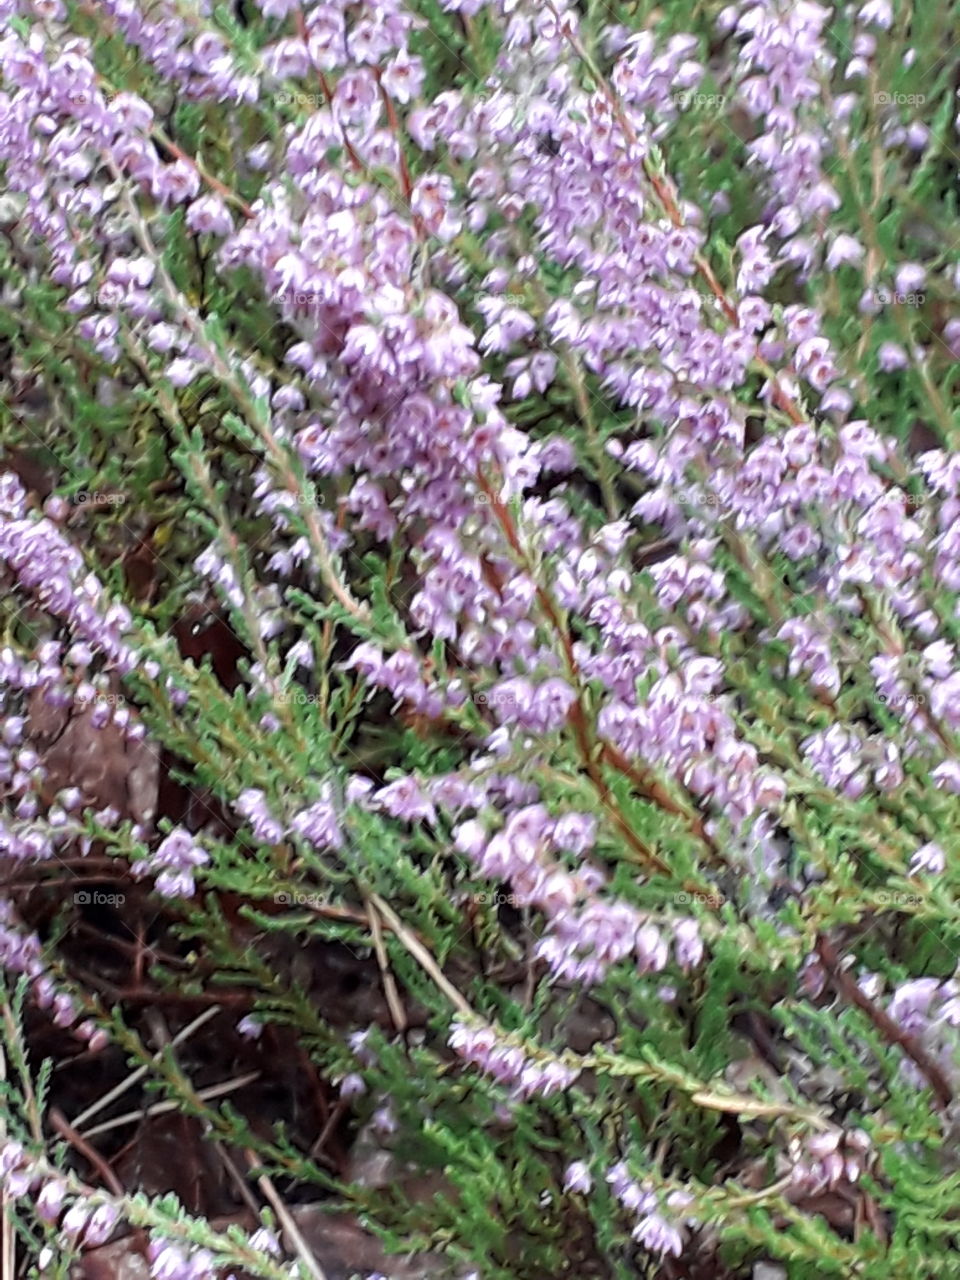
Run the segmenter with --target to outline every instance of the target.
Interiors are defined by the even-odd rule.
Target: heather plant
[[[399,1277],[943,1277],[956,1275],[960,1042],[960,658],[960,279],[956,259],[958,6],[763,0],[678,7],[561,0],[241,0],[0,0],[0,297],[3,457],[0,479],[0,899],[3,1275],[96,1277],[128,1251],[154,1280],[374,1274],[363,1258],[324,1262],[325,1226],[353,1222]],[[154,1149],[169,1116],[183,1125],[177,1159],[199,1172],[185,1192]],[[131,1130],[148,1156],[130,1165]]]

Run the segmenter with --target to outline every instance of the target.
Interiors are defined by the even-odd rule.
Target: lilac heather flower
[[[195,880],[187,869],[163,869],[157,876],[155,882],[155,889],[161,896],[169,898],[185,898],[193,896],[195,889]]]
[[[671,1222],[665,1212],[658,1207],[657,1199],[648,1185],[641,1185],[633,1178],[625,1161],[620,1161],[607,1171],[606,1179],[618,1201],[634,1218],[633,1238],[645,1248],[662,1256],[668,1254],[679,1256],[683,1248],[684,1238],[679,1220]],[[667,1197],[667,1207],[679,1215],[689,1204],[691,1198],[682,1192],[676,1192]]]
[[[67,1211],[60,1224],[61,1235],[68,1240],[78,1242],[82,1237],[94,1211],[84,1200],[76,1200]]]
[[[397,1132],[400,1126],[390,1106],[386,1105],[375,1110],[371,1118],[373,1126],[377,1133],[384,1137],[388,1137]]]
[[[23,1166],[27,1161],[26,1153],[22,1144],[14,1140],[7,1140],[0,1148],[0,1179],[5,1179],[12,1171]]]
[[[284,832],[282,825],[272,814],[267,805],[265,793],[258,789],[248,789],[240,793],[235,802],[234,807],[247,821],[256,839],[266,844],[277,845],[283,840]]]
[[[198,193],[200,186],[200,178],[195,166],[181,159],[177,159],[171,163],[161,166],[155,173],[152,185],[152,192],[157,199],[163,202],[178,203],[193,199]]]
[[[627,1208],[648,1210],[655,1204],[654,1197],[637,1183],[631,1174],[628,1166],[625,1161],[619,1161],[608,1169],[605,1178],[617,1199]]]
[[[389,95],[404,106],[420,93],[425,77],[424,68],[420,58],[412,57],[403,48],[385,67],[381,76],[381,83]]]
[[[829,638],[819,633],[815,625],[810,620],[797,618],[786,621],[777,633],[777,637],[790,645],[789,673],[792,677],[802,672],[807,675],[812,686],[834,696],[839,692],[841,681],[840,671],[834,658]]]
[[[945,323],[943,333],[943,340],[955,360],[960,359],[960,317],[954,317]]]
[[[934,717],[953,729],[960,727],[960,673],[953,673],[947,679],[935,681],[930,687],[930,708]],[[950,767],[953,762],[948,761],[941,765],[935,773],[937,785],[945,785],[948,789],[952,789],[952,772]]]
[[[633,1239],[644,1248],[661,1256],[670,1255],[678,1258],[683,1250],[683,1237],[679,1229],[657,1212],[652,1212],[641,1218],[632,1231]]]
[[[311,68],[310,50],[304,41],[297,39],[286,39],[269,46],[263,53],[264,65],[271,76],[278,79],[299,78],[307,76]]]
[[[474,860],[479,861],[489,841],[488,833],[482,824],[476,819],[470,819],[457,826],[454,830],[454,845],[458,850]]]
[[[186,387],[198,377],[201,372],[201,365],[195,360],[177,356],[166,368],[166,376],[174,387],[181,388]]]
[[[947,790],[953,794],[960,794],[960,762],[952,759],[943,762],[934,769],[931,776],[935,784],[938,788]]]
[[[857,265],[863,259],[865,251],[863,245],[853,237],[846,234],[839,234],[833,238],[826,256],[826,265],[830,270],[834,270],[839,266],[847,264]]]
[[[946,864],[945,854],[940,846],[934,843],[926,843],[916,850],[912,856],[909,866],[909,875],[917,875],[923,873],[933,875],[940,875],[943,871]]]
[[[295,815],[291,823],[291,828],[318,849],[339,849],[342,845],[342,836],[335,807],[330,799],[321,799]]]
[[[163,897],[192,897],[195,891],[194,869],[209,863],[209,855],[196,842],[193,836],[182,827],[176,827],[168,834],[153,853],[134,865],[134,874],[140,876],[148,873],[156,875],[155,888]]]
[[[555,1093],[565,1091],[575,1082],[579,1075],[579,1070],[561,1062],[553,1061],[528,1063],[521,1072],[515,1090],[516,1094],[523,1098],[529,1098],[535,1095],[543,1097],[548,1097]]]
[[[361,1096],[366,1093],[366,1085],[362,1076],[357,1073],[350,1073],[344,1077],[340,1083],[340,1096],[345,1100],[350,1100]]]
[[[564,1191],[572,1191],[582,1194],[589,1194],[593,1186],[593,1180],[588,1167],[583,1161],[574,1161],[565,1170]]]
[[[448,1045],[469,1063],[483,1067],[491,1060],[498,1043],[496,1034],[492,1028],[486,1025],[476,1025],[454,1020],[448,1040]],[[517,1074],[522,1066],[522,1055],[517,1067]]]
[[[194,838],[183,827],[176,827],[166,836],[156,850],[153,857],[159,863],[170,866],[191,866],[202,865],[208,861],[206,853],[196,845]]]
[[[224,201],[216,195],[208,194],[197,199],[188,207],[186,215],[186,224],[191,231],[208,234],[225,235],[233,231],[233,219]]]
[[[103,1244],[111,1237],[120,1219],[120,1208],[110,1203],[104,1203],[97,1206],[90,1217],[83,1234],[83,1244],[85,1248],[91,1249]]]
[[[501,724],[515,723],[536,733],[544,734],[556,731],[564,724],[570,709],[576,701],[576,693],[565,680],[555,676],[536,686],[520,678],[505,681],[495,687],[488,697]]]
[[[445,242],[450,240],[461,230],[462,220],[454,213],[454,187],[449,177],[441,174],[427,174],[416,181],[411,197],[411,207],[414,213],[422,219],[429,232]]]
[[[924,288],[926,280],[926,270],[917,263],[903,263],[897,270],[895,274],[895,285],[897,293],[903,295],[915,294]]]
[[[258,1251],[274,1257],[282,1257],[282,1248],[279,1240],[275,1232],[265,1227],[261,1227],[252,1233],[250,1237],[250,1246]]]
[[[557,976],[589,984],[600,980],[611,965],[625,959],[636,950],[641,971],[652,972],[664,967],[668,958],[667,944],[654,926],[641,927],[643,918],[625,903],[608,902],[595,897],[580,908],[562,911],[552,918],[550,928],[537,945],[536,954],[545,959]]]
[[[755,227],[744,233],[738,238],[737,245],[740,254],[741,264],[737,277],[737,291],[742,294],[753,294],[761,292],[775,275],[776,266],[765,243],[768,233],[764,227]]]
[[[580,855],[587,853],[596,844],[597,820],[593,814],[573,813],[566,813],[554,823],[551,839],[556,848]]]
[[[697,923],[693,920],[677,920],[673,925],[674,944],[677,961],[681,968],[685,970],[697,967],[701,962],[704,948]]]
[[[937,978],[922,978],[909,981],[898,987],[888,1006],[888,1013],[902,1028],[910,1033],[916,1033],[923,1030],[934,1002],[944,994],[943,984]]]
[[[147,342],[151,349],[159,353],[164,354],[172,350],[183,342],[183,338],[176,326],[163,322],[159,322],[151,327],[147,335]]]
[[[369,1044],[371,1029],[367,1029],[351,1033],[347,1038],[348,1044],[362,1066],[370,1067],[375,1065],[377,1061],[376,1054]]]
[[[5,478],[6,498],[4,505],[11,515],[0,512],[0,560],[5,560],[21,585],[33,593],[43,607],[70,625],[77,636],[107,656],[123,672],[131,670],[137,663],[132,651],[122,638],[129,628],[131,620],[129,613],[122,605],[107,605],[100,585],[92,574],[86,574],[83,559],[53,522],[47,519],[31,520],[25,516],[25,493],[15,477]]]
[[[257,5],[264,17],[279,19],[285,18],[297,8],[297,0],[256,0]]]
[[[643,973],[660,971],[666,966],[668,957],[668,950],[666,941],[658,929],[653,924],[646,924],[639,929],[636,936],[635,945],[639,970]]]
[[[67,1183],[61,1179],[54,1178],[44,1183],[38,1195],[35,1205],[38,1214],[46,1223],[55,1224],[59,1218],[64,1206],[69,1189]]]
[[[793,1139],[789,1153],[791,1160],[790,1176],[796,1190],[805,1194],[817,1194],[830,1189],[842,1182],[854,1183],[858,1181],[871,1158],[871,1140],[863,1130],[842,1131],[837,1128],[811,1134],[804,1139]]]
[[[494,1029],[486,1025],[468,1024],[459,1020],[454,1022],[448,1041],[451,1048],[468,1063],[477,1067],[500,1083],[512,1086],[515,1096],[529,1098],[536,1095],[545,1097],[568,1088],[574,1083],[579,1074],[578,1070],[558,1060],[532,1061],[520,1049],[501,1042]]]
[[[557,366],[556,357],[547,352],[538,352],[531,356],[523,356],[509,362],[505,370],[506,376],[513,378],[511,397],[516,400],[524,399],[534,391],[543,394],[554,379]],[[545,470],[568,471],[573,469],[573,457],[569,443],[560,438],[542,443],[541,449],[541,464]]]
[[[150,1262],[150,1274],[153,1280],[193,1280],[194,1273],[189,1253],[184,1247],[159,1240],[152,1241],[147,1251]]]
[[[357,775],[353,775],[348,780],[344,791],[345,799],[348,804],[362,804],[367,801],[374,789],[375,785],[371,779]]]
[[[109,1033],[103,1028],[88,1020],[75,1028],[75,1034],[80,1038],[86,1040],[88,1053],[95,1054],[102,1052],[111,1043]]]
[[[411,776],[399,779],[375,791],[373,798],[377,805],[394,818],[411,822],[436,822],[436,811],[434,806],[424,793],[418,781]]]
[[[890,0],[869,0],[859,11],[858,18],[864,25],[873,25],[884,30],[888,29],[893,21],[893,9]]]
[[[849,798],[858,798],[867,788],[867,776],[863,768],[863,743],[854,732],[839,724],[834,724],[829,729],[810,736],[802,742],[801,749],[807,762],[828,785],[840,791]]]
[[[907,353],[900,344],[890,341],[884,341],[878,349],[878,366],[884,372],[891,372],[907,368],[909,363]]]
[[[8,899],[0,899],[0,965],[14,973],[25,974],[35,978],[42,973],[44,966],[42,959],[43,949],[37,936],[21,932],[16,926],[16,917],[12,906]]]

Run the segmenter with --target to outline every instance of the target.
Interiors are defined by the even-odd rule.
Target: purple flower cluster
[[[640,973],[658,972],[667,966],[670,946],[663,930],[630,905],[600,896],[604,875],[585,861],[576,872],[567,871],[555,856],[567,850],[582,857],[592,847],[597,827],[592,815],[569,813],[555,820],[541,803],[517,808],[500,831],[490,837],[480,819],[467,819],[454,832],[457,848],[470,858],[481,875],[507,883],[517,903],[538,908],[548,919],[548,929],[537,945],[535,954],[546,960],[556,977],[590,984],[600,980],[611,965],[634,955]],[[699,964],[703,949],[695,921],[679,918],[672,925],[677,963],[685,969]]]
[[[328,782],[320,785],[319,798],[309,805],[293,814],[289,819],[281,821],[270,809],[265,793],[258,789],[247,789],[238,796],[234,807],[246,820],[257,840],[267,844],[276,845],[284,839],[298,836],[319,851],[340,849],[343,842],[340,820],[334,800],[331,786]]]
[[[24,224],[47,246],[50,279],[68,291],[63,305],[77,318],[77,333],[109,362],[120,358],[122,326],[135,326],[157,351],[177,353],[170,372],[175,385],[182,385],[203,362],[203,354],[183,331],[167,323],[165,307],[152,290],[157,264],[142,254],[127,225],[105,216],[111,205],[110,185],[116,175],[162,206],[192,203],[200,196],[201,178],[195,163],[182,154],[163,161],[152,141],[155,111],[142,97],[130,92],[111,93],[98,77],[89,41],[69,34],[58,25],[33,25],[26,39],[11,30],[0,42],[0,74],[9,90],[0,97],[0,159],[4,164],[8,189],[25,195]],[[165,18],[152,23],[130,0],[110,0],[102,16],[170,69],[185,69],[184,58],[196,68],[195,96],[241,99],[256,91],[256,80],[234,74],[222,41],[210,31],[196,32],[192,44],[182,47],[190,34],[170,5]],[[32,530],[18,529],[44,561],[56,556],[61,579],[75,567],[45,525]],[[209,191],[190,212],[191,223],[208,231],[231,229],[232,219]],[[18,6],[5,3],[7,13]]]
[[[478,1068],[500,1084],[509,1086],[512,1097],[525,1100],[535,1096],[544,1098],[569,1089],[579,1076],[579,1070],[555,1058],[542,1061],[532,1059],[519,1048],[505,1043],[492,1027],[456,1021],[451,1030],[448,1043],[464,1061]]]
[[[870,1137],[862,1130],[843,1131],[838,1129],[831,1129],[794,1140],[790,1150],[791,1165],[790,1169],[791,1189],[794,1194],[817,1195],[832,1189],[842,1182],[850,1184],[857,1182],[873,1160],[874,1153]]]
[[[56,1230],[56,1245],[63,1250],[93,1250],[107,1242],[124,1219],[124,1203],[99,1193],[76,1192],[66,1180],[32,1157],[18,1141],[8,1140],[0,1148],[0,1186],[6,1199],[13,1201],[29,1198],[34,1212],[41,1221]],[[164,1234],[157,1233],[146,1248],[151,1280],[212,1280],[224,1274],[224,1260],[208,1248],[174,1241]],[[260,1228],[250,1235],[248,1247],[270,1260],[281,1259],[282,1251],[276,1234],[267,1228]],[[40,1255],[41,1269],[54,1261],[53,1250],[46,1246]]]
[[[145,858],[134,864],[134,873],[140,876],[148,874],[156,875],[155,890],[165,897],[192,897],[195,891],[194,870],[209,863],[209,856],[190,833],[181,827],[175,827],[161,842],[158,847]]]
[[[750,163],[763,173],[771,199],[765,215],[772,232],[782,240],[781,257],[808,274],[816,259],[817,241],[807,233],[840,205],[840,198],[827,176],[830,166],[827,157],[828,141],[809,104],[820,102],[820,80],[833,66],[823,32],[831,10],[808,0],[787,4],[772,0],[744,0],[723,10],[718,23],[741,42],[737,66],[737,102],[766,127],[748,147]],[[757,281],[762,289],[772,273]]]
[[[703,74],[692,38],[677,36],[662,49],[648,32],[619,41],[609,95],[576,87],[578,18],[568,6],[505,11],[505,45],[482,101],[454,89],[421,104],[422,68],[408,46],[416,20],[396,1],[376,15],[313,6],[291,27],[291,6],[269,5],[269,16],[287,25],[261,58],[268,81],[330,77],[330,101],[287,132],[282,181],[267,185],[243,226],[231,232],[221,192],[199,193],[200,176],[182,158],[163,166],[145,146],[150,108],[119,95],[76,123],[113,147],[117,165],[161,199],[188,200],[191,226],[225,236],[219,267],[252,269],[298,337],[286,354],[291,382],[275,391],[250,367],[255,394],[269,394],[276,440],[294,442],[310,472],[344,482],[348,533],[323,511],[317,521],[329,545],[346,554],[358,536],[407,537],[419,582],[409,607],[421,635],[450,643],[468,669],[492,674],[474,700],[497,724],[542,738],[565,730],[581,695],[530,565],[543,556],[547,590],[558,607],[586,618],[595,635],[573,647],[578,676],[607,690],[596,711],[598,733],[628,760],[651,765],[704,813],[707,839],[728,838],[749,867],[771,872],[780,858],[774,834],[787,784],[744,738],[724,700],[723,664],[702,654],[702,641],[750,625],[717,560],[720,525],[731,525],[766,554],[783,553],[845,609],[862,612],[865,585],[885,592],[904,623],[928,634],[932,611],[918,583],[916,548],[934,516],[908,513],[903,493],[873,469],[890,461],[892,447],[863,422],[843,422],[851,404],[816,311],[796,304],[776,313],[762,295],[783,262],[802,265],[804,228],[834,205],[810,108],[831,65],[823,44],[824,9],[814,6],[734,5],[721,22],[742,45],[737,93],[749,112],[772,127],[750,147],[780,201],[738,239],[737,293],[711,299],[695,287],[704,235],[699,209],[669,203],[644,174],[649,150]],[[481,356],[504,356],[515,393],[546,390],[572,363],[600,375],[607,394],[663,423],[664,441],[611,439],[606,463],[650,484],[628,516],[588,535],[564,499],[519,498],[546,471],[568,470],[575,461],[566,442],[533,442],[511,427],[499,406],[503,390],[481,372]],[[111,306],[87,327],[124,319],[157,352],[176,356],[168,372],[177,384],[210,361],[182,316],[151,309],[155,263],[128,247],[113,256],[102,287]],[[467,680],[433,674],[411,644],[388,654],[370,642],[357,649],[347,666],[427,717],[461,711],[470,694]],[[804,744],[810,768],[847,796],[899,787],[904,771],[897,747],[880,737],[861,743],[836,725]],[[181,78],[207,75],[215,97],[230,60],[204,29],[186,39],[183,17],[162,9],[148,20],[116,4],[109,15],[161,67]],[[772,405],[808,384],[839,423],[837,440],[800,422],[747,447],[744,410],[735,397],[757,356],[788,367],[767,385]],[[836,697],[846,676],[820,619],[792,618],[780,625],[792,675],[806,677],[813,692]],[[422,284],[421,260],[434,253],[437,279],[454,294],[464,271],[456,247],[462,227],[482,233],[489,266],[476,308],[484,323],[478,339],[448,292]],[[653,597],[638,600],[626,550],[633,528],[654,522],[686,546],[648,569]],[[440,172],[407,179],[391,115],[404,107],[409,138],[428,157],[444,148],[470,172],[462,186]],[[530,280],[544,255],[567,270],[571,286],[543,307],[506,292],[511,279]],[[28,55],[14,36],[8,52],[27,94],[49,94],[52,51],[38,38]],[[429,821],[430,800],[417,801],[411,783],[393,783],[380,796],[384,813]],[[213,547],[197,563],[236,607],[243,597],[232,565]],[[286,529],[293,496],[264,471],[257,485],[263,508]],[[401,208],[367,178],[374,165],[409,183],[409,206]],[[281,578],[310,560],[310,545],[300,536],[270,562]],[[940,723],[951,716],[952,666],[931,689],[931,714]],[[351,179],[317,162],[339,144],[357,160]],[[829,249],[833,266],[860,263],[861,247],[848,235]],[[903,710],[921,744],[930,744],[930,728],[914,708]],[[953,571],[945,522],[936,547],[946,580]],[[77,45],[75,76],[91,79],[85,49]],[[536,209],[530,233],[518,221],[525,204]],[[931,454],[923,463],[932,478],[944,464]],[[918,285],[905,264],[895,283]],[[511,501],[509,524],[497,502]]]
[[[686,1237],[684,1223],[691,1198],[686,1192],[676,1191],[667,1196],[663,1208],[649,1185],[638,1183],[633,1177],[626,1163],[621,1160],[606,1172],[605,1178],[618,1202],[634,1219],[632,1238],[645,1250],[658,1255],[679,1257],[683,1252]],[[581,1172],[575,1175],[578,1181],[584,1180]]]
[[[7,1141],[0,1149],[0,1184],[6,1197],[15,1200],[29,1195],[40,1218],[51,1226],[59,1225],[59,1243],[64,1247],[95,1248],[108,1240],[122,1217],[116,1204],[99,1196],[89,1199],[72,1196],[67,1183],[59,1176],[49,1176],[17,1141]]]
[[[28,515],[26,493],[14,474],[7,472],[0,476],[0,558],[12,572],[20,586],[33,595],[44,609],[70,626],[77,638],[105,654],[119,671],[128,672],[137,664],[135,653],[123,638],[131,624],[131,616],[125,606],[105,601],[102,587],[93,575],[87,572],[81,555],[51,520],[44,518],[35,520]]]
[[[84,638],[69,644],[50,639],[39,641],[31,659],[7,645],[0,652],[0,793],[6,805],[0,821],[0,854],[6,858],[33,861],[61,856],[66,847],[75,843],[83,853],[88,851],[92,841],[81,818],[82,809],[102,827],[114,827],[122,817],[113,804],[95,806],[81,786],[66,786],[50,799],[50,770],[44,754],[52,736],[64,728],[72,715],[80,715],[91,731],[120,740],[129,750],[138,750],[146,739],[146,729],[132,708],[112,691],[114,676],[90,671],[104,656],[117,657],[113,633],[108,632],[102,645]],[[153,811],[147,801],[138,815],[145,821],[135,825],[134,835],[141,835]],[[122,640],[123,667],[133,650]],[[78,628],[83,636],[93,637],[94,627]]]
[[[177,84],[180,91],[193,100],[212,99],[219,102],[256,101],[260,88],[257,76],[242,73],[222,36],[200,21],[191,21],[176,4],[165,2],[150,6],[148,10],[130,0],[104,0],[100,8],[105,25],[114,29],[152,65],[163,79]],[[209,14],[211,5],[201,4],[195,8],[206,18]]]
[[[151,1280],[212,1280],[220,1274],[220,1262],[210,1250],[191,1247],[160,1238],[152,1241],[148,1247]]]
[[[24,975],[30,979],[30,993],[38,1008],[48,1011],[55,1025],[67,1029],[85,1043],[91,1052],[100,1052],[110,1041],[106,1032],[90,1019],[81,1020],[82,1011],[75,997],[65,990],[49,970],[41,941],[36,934],[24,931],[11,901],[0,896],[0,967],[14,975]]]
[[[958,1079],[958,1049],[960,1045],[960,983],[956,978],[944,981],[934,978],[918,978],[900,984],[893,992],[887,1004],[887,1013],[904,1032],[916,1038],[943,1070],[947,1078],[953,1081]],[[928,1083],[916,1063],[903,1057],[901,1067],[902,1074],[919,1088],[927,1087]]]
[[[59,0],[0,0],[0,157],[17,248],[28,247],[73,324],[71,338],[124,394],[133,369],[172,428],[184,426],[200,385],[252,463],[228,503],[270,526],[270,546],[245,546],[219,510],[189,568],[225,605],[252,652],[237,675],[275,749],[243,773],[228,801],[257,843],[343,870],[352,816],[394,829],[386,848],[429,852],[438,875],[472,873],[504,888],[538,934],[523,957],[562,988],[623,980],[636,995],[699,968],[713,930],[684,912],[679,886],[722,884],[754,965],[761,937],[797,959],[797,921],[832,921],[830,893],[781,919],[771,893],[833,872],[819,846],[843,858],[846,912],[857,839],[932,901],[949,878],[960,741],[960,459],[938,372],[960,354],[960,319],[950,316],[960,274],[917,243],[900,250],[851,173],[866,149],[885,184],[928,177],[931,131],[874,90],[894,12],[888,0],[853,5],[848,45],[831,37],[832,10],[811,0],[733,0],[710,36],[595,26],[572,0],[445,0],[471,53],[496,28],[479,85],[469,70],[435,92],[435,34],[405,0],[261,0],[240,29],[212,2],[108,0],[84,8],[83,30],[118,38],[108,83],[95,39],[75,35],[73,11]],[[68,531],[63,496],[36,510],[20,480],[0,474],[0,571],[43,632],[31,654],[0,648],[0,859],[48,862],[122,822],[73,785],[55,795],[39,721],[83,705],[91,727],[142,743],[145,727],[111,692],[136,671],[158,678],[129,610],[111,600]],[[448,1047],[509,1091],[511,1103],[571,1090],[578,1069],[485,1023],[457,1020]],[[911,977],[890,992],[871,974],[860,985],[956,1081],[957,981]],[[662,1194],[620,1162],[602,1173],[640,1249],[679,1259],[690,1241],[687,1193]],[[790,1147],[791,1194],[816,1195],[859,1180],[873,1157],[864,1133],[829,1129]],[[72,1244],[96,1244],[116,1222],[39,1177],[9,1144],[0,1172]],[[6,900],[0,900],[0,960],[66,1028],[81,1018]],[[692,104],[730,103],[708,165],[747,155],[739,198],[698,188],[688,160]],[[133,867],[169,899],[192,897],[211,855],[180,825]],[[385,693],[402,758],[338,781],[362,699]],[[332,743],[287,745],[281,678],[317,663]],[[203,1280],[223,1267],[208,1249],[155,1239],[148,1258],[154,1280]],[[895,424],[945,442],[906,448],[889,431],[877,387],[907,383],[932,420]],[[264,323],[262,338],[231,330],[218,309],[241,281]],[[340,1097],[359,1098],[382,1066],[360,1033]],[[833,340],[838,300],[851,296],[856,345]],[[801,971],[801,993],[815,1001],[829,974],[812,958]],[[568,1192],[589,1195],[596,1170],[577,1160],[566,1171]],[[198,292],[177,253],[191,236],[205,277]],[[917,325],[904,310],[929,288],[939,311]],[[96,1049],[105,1037],[85,1021],[77,1030]],[[238,1030],[255,1039],[264,1024],[248,1015]],[[912,1054],[905,1077],[925,1084]]]

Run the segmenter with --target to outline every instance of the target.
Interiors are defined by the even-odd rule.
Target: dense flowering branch
[[[12,447],[0,470],[0,872],[0,959],[51,1034],[72,1031],[104,1064],[129,1051],[214,1139],[249,1154],[252,1184],[286,1228],[232,1239],[129,1192],[60,1105],[50,1119],[110,1193],[49,1164],[22,1031],[9,1008],[3,1026],[22,1083],[3,1092],[17,1134],[0,1144],[0,1183],[42,1246],[40,1269],[102,1246],[123,1221],[155,1233],[146,1258],[155,1280],[243,1271],[271,1277],[318,1272],[264,1162],[293,1189],[316,1185],[375,1224],[394,1248],[429,1242],[497,1277],[562,1273],[577,1261],[613,1273],[710,1268],[720,1243],[747,1266],[775,1261],[824,1274],[903,1275],[952,1248],[950,1122],[957,1085],[957,823],[960,788],[960,476],[951,406],[960,347],[946,164],[957,132],[939,16],[911,11],[910,42],[888,0],[837,11],[815,3],[753,0],[645,19],[561,0],[262,0],[241,5],[0,0],[0,136],[3,310],[0,370]],[[175,1007],[187,971],[190,995],[244,1015],[221,1021],[224,1054],[272,1055],[281,1028],[322,1104],[319,1134],[288,1129],[273,1144],[140,1042],[141,1003]],[[447,1170],[445,1194],[417,1203],[347,1176],[345,1122],[393,1163]],[[76,948],[106,907],[135,942],[103,935],[135,968],[109,1015]],[[374,975],[384,1006],[338,997],[321,970],[333,954]],[[236,657],[182,642],[184,620],[213,615]],[[149,954],[125,890],[163,941]],[[40,483],[30,469],[38,450],[56,474]]]

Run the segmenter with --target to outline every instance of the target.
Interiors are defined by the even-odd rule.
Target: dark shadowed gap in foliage
[[[0,458],[0,469],[13,471],[26,489],[35,493],[40,501],[44,501],[54,490],[56,483],[56,475],[55,460],[51,450],[39,448],[30,450],[20,449],[6,449]]]
[[[189,786],[174,774],[189,774],[190,764],[165,748],[161,760],[157,815],[194,833],[206,829],[218,836],[231,836],[237,831],[237,824],[228,811],[210,791],[198,784]],[[175,624],[173,634],[182,656],[199,665],[208,656],[213,674],[229,694],[241,683],[238,662],[249,653],[229,626],[222,614],[198,605]]]

